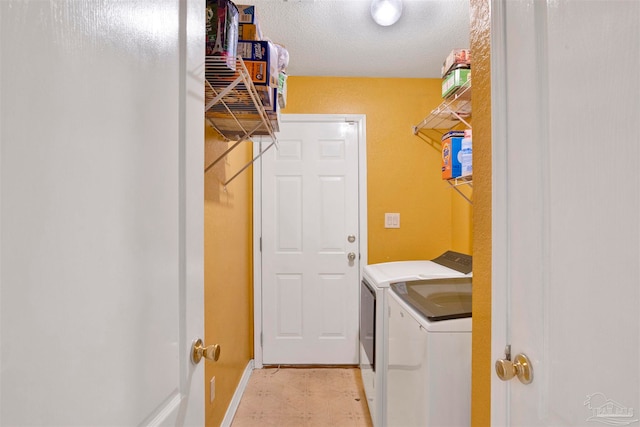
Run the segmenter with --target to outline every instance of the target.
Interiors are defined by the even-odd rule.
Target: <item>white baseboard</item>
[[[233,419],[240,403],[242,396],[245,390],[248,383],[250,377],[254,368],[254,361],[252,358],[248,363],[246,367],[239,383],[228,407],[224,418],[221,424],[221,427],[230,427]]]

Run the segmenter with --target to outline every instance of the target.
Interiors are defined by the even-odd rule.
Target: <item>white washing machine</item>
[[[407,427],[461,427],[470,425],[471,377],[471,278],[445,278],[392,283],[388,295],[389,316],[388,337],[387,404],[387,425]]]
[[[368,265],[363,270],[363,280],[361,286],[360,311],[360,365],[363,383],[372,420],[375,427],[396,426],[387,423],[386,386],[387,372],[389,312],[387,294],[391,283],[406,281],[442,278],[471,277],[471,256],[449,251],[434,260],[406,261],[391,262]]]

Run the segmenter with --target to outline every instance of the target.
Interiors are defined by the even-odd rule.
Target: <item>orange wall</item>
[[[474,179],[473,259],[474,276],[473,280],[472,387],[472,426],[477,427],[490,426],[491,388],[491,378],[493,367],[491,356],[491,252],[492,248],[491,233],[491,203],[492,198],[491,185],[492,178],[491,143],[491,104],[490,31],[490,9],[489,0],[471,0],[471,42],[473,78],[473,96],[472,100],[473,118],[473,157]]]
[[[206,344],[218,343],[221,347],[220,359],[217,363],[205,362],[205,418],[207,426],[219,426],[222,421],[248,361],[253,357],[252,227],[252,172],[251,167],[236,178],[225,191],[220,183],[225,181],[253,157],[251,142],[244,142],[205,174],[205,212],[204,216],[205,242],[205,335],[204,340]],[[209,165],[228,147],[228,143],[222,141],[217,133],[207,126],[205,136],[205,165]],[[214,402],[210,404],[209,381],[214,375],[216,379],[216,394]]]
[[[291,76],[288,80],[288,101],[283,113],[310,114],[366,114],[367,162],[369,263],[417,259],[430,259],[450,249],[471,253],[471,207],[440,178],[440,149],[414,135],[411,129],[442,101],[440,79],[356,78]],[[384,212],[399,212],[401,229],[384,229]],[[452,205],[455,209],[456,217],[452,222]]]

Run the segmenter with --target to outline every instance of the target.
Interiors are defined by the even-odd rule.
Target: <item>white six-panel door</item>
[[[262,161],[262,301],[263,363],[268,364],[358,364],[358,307],[360,260],[360,242],[358,212],[358,124],[344,120],[316,121],[288,120],[284,115],[278,135],[279,149],[267,152]]]
[[[511,357],[524,352],[533,365],[533,382],[527,386],[515,379],[503,383],[495,375],[492,384],[493,426],[553,426],[637,425],[640,418],[640,178],[640,141],[637,130],[640,117],[640,3],[636,1],[495,1],[492,5],[492,74],[494,127],[493,132],[494,203],[493,216],[493,359],[504,358],[504,345],[511,344]]]
[[[194,367],[189,360],[190,343],[203,333],[203,124],[204,0],[159,0],[154,2],[77,0],[27,1],[0,0],[0,207],[1,256],[0,261],[0,426],[63,426],[204,425],[203,364]]]

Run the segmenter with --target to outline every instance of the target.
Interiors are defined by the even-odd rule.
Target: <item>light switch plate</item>
[[[385,228],[400,228],[400,214],[398,213],[385,213]]]

